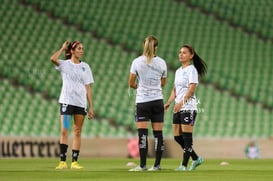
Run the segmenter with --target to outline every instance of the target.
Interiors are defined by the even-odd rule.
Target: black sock
[[[160,165],[161,160],[164,149],[164,144],[162,131],[153,131],[154,136],[155,140],[155,161],[154,165],[155,167]]]
[[[197,160],[198,158],[198,156],[194,150],[193,148],[191,154],[192,160]]]
[[[72,162],[76,162],[78,159],[79,154],[79,150],[72,150]]]
[[[191,137],[191,148],[192,148],[191,155],[190,155],[192,159],[193,160],[197,160],[198,158],[198,156],[192,147],[193,143],[192,142],[193,142],[192,139],[192,135],[193,134],[189,135]],[[182,139],[181,143],[182,141],[183,143],[182,142],[183,147],[181,146],[183,149],[184,147],[184,143],[183,137],[181,134],[179,138],[178,137],[179,140]]]
[[[179,135],[181,136],[174,136],[174,140],[180,145],[183,150],[185,146],[184,144],[183,135]]]
[[[190,157],[192,153],[192,133],[183,133],[184,144],[185,144],[184,152],[182,165],[186,167],[187,167],[188,162]]]
[[[60,160],[62,161],[66,161],[66,156],[68,145],[64,144],[60,144]]]
[[[191,152],[190,154],[190,148],[184,148],[184,151],[182,165],[186,167],[187,167],[187,166],[190,156]]]
[[[140,161],[140,167],[142,167],[142,168],[146,167],[146,163],[148,148],[148,139],[147,141],[148,135],[148,129],[146,129],[140,128],[142,129],[138,129],[139,145]]]

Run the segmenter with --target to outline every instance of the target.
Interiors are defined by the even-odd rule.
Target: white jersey
[[[246,149],[248,149],[247,152],[247,156],[252,159],[259,158],[259,148],[256,146],[250,146]]]
[[[137,88],[136,103],[140,103],[163,99],[161,84],[161,78],[166,78],[167,76],[167,68],[165,60],[159,57],[153,57],[150,64],[146,64],[146,56],[143,55],[133,60],[130,71],[132,74],[136,74],[137,76],[138,85]]]
[[[66,104],[67,104],[84,108],[88,107],[87,106],[87,96],[86,85],[94,82],[92,73],[91,69],[88,64],[84,62],[81,62],[78,64],[73,63],[70,59],[68,60],[60,60],[60,62],[59,66],[56,66],[56,69],[61,72],[62,80],[62,88],[61,93],[59,99],[59,103]]]
[[[180,67],[180,68],[176,70],[175,77],[175,82],[174,80],[175,88],[176,92],[175,103],[177,103],[184,99],[184,97],[186,94],[189,88],[189,85],[192,83],[198,84],[198,73],[194,65],[190,65],[184,68]],[[197,110],[197,102],[195,94],[187,101],[187,103],[182,106],[181,110]]]

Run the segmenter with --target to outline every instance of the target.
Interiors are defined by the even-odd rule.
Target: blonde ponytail
[[[156,54],[155,50],[158,45],[158,41],[156,37],[152,36],[149,36],[145,38],[144,44],[143,55],[145,55],[147,58],[146,62],[148,63],[146,64],[150,64],[152,59]]]

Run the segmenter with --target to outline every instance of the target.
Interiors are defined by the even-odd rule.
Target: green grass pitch
[[[242,159],[205,159],[204,163],[194,171],[178,172],[173,170],[179,165],[180,160],[163,158],[161,164],[162,170],[158,172],[129,172],[130,167],[125,165],[129,162],[139,163],[138,159],[122,159],[100,158],[87,159],[85,158],[80,158],[79,163],[86,168],[82,170],[56,170],[54,169],[58,162],[58,159],[50,159],[46,158],[42,159],[6,159],[0,158],[0,181],[49,181],[53,180],[60,181],[75,180],[79,181],[83,180],[106,181],[112,180],[117,181],[179,181],[177,180],[186,181],[269,181],[273,181],[273,160],[267,159],[252,160]],[[220,163],[225,160],[230,165],[221,166]],[[153,164],[153,159],[148,159],[148,165],[149,167]]]

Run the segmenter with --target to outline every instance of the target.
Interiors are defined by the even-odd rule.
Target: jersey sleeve
[[[86,66],[86,72],[85,81],[85,85],[94,83],[94,80],[91,68],[90,67],[87,63]]]
[[[189,83],[194,83],[198,84],[199,83],[198,80],[198,73],[196,69],[194,67],[193,69],[189,71]]]
[[[164,60],[163,68],[163,72],[162,77],[165,78],[167,77],[167,66],[165,61]]]
[[[135,61],[136,63],[135,59],[132,63],[130,70],[130,73],[135,74],[137,73],[136,66],[136,65]]]
[[[64,60],[59,60],[59,65],[57,65],[56,64],[55,69],[61,72],[64,64]]]

